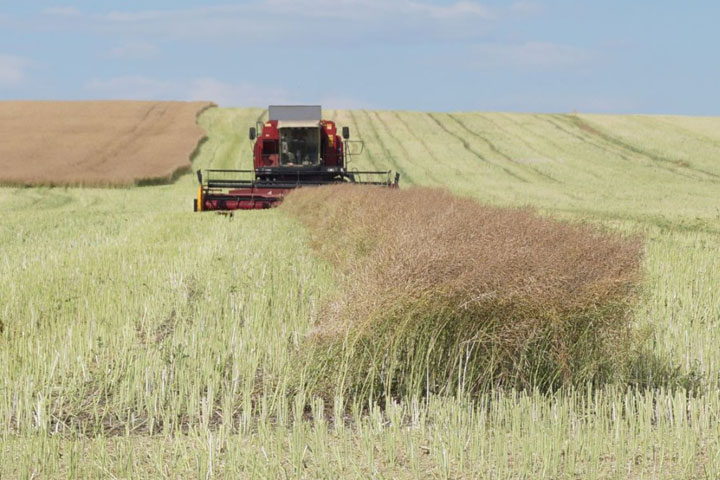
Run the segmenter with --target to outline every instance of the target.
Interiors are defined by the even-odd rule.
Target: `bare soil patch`
[[[0,101],[0,184],[57,186],[64,185],[111,186],[166,182],[190,168],[190,158],[198,145],[205,137],[205,133],[196,123],[197,115],[214,104],[206,102],[107,101],[57,102],[53,101]]]

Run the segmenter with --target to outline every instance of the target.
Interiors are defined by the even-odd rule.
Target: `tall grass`
[[[493,208],[435,189],[390,190],[374,187],[336,186],[292,192],[282,208],[299,218],[310,230],[314,246],[344,271],[342,294],[325,309],[310,339],[329,386],[339,385],[355,395],[386,396],[455,393],[475,393],[488,386],[553,389],[565,385],[607,381],[625,375],[634,344],[631,316],[640,288],[643,244],[639,237],[612,234],[587,225],[570,224],[537,215],[530,210]]]

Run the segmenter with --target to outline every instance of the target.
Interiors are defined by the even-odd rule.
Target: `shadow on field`
[[[139,179],[135,181],[134,185],[139,187],[150,186],[166,185],[171,184],[175,182],[184,175],[192,172],[192,166],[186,166],[181,168],[176,169],[171,175],[163,177],[151,177],[147,178]]]
[[[151,177],[139,179],[135,181],[135,186],[153,186],[170,184],[176,182],[181,177],[186,174],[193,172],[192,164],[199,155],[204,144],[209,140],[209,136],[203,136],[198,142],[195,148],[190,155],[189,160],[191,164],[175,169],[170,176]]]
[[[630,387],[640,391],[661,389],[666,391],[683,390],[689,395],[699,395],[704,393],[707,384],[704,375],[698,368],[694,367],[688,372],[679,365],[674,365],[665,357],[651,350],[646,342],[639,346],[640,352],[630,365],[629,378],[627,382]]]

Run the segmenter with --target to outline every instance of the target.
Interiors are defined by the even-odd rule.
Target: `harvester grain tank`
[[[375,185],[396,188],[399,182],[399,174],[394,174],[390,171],[352,171],[348,169],[349,147],[356,146],[362,147],[362,142],[351,142],[349,127],[343,127],[341,138],[334,122],[322,119],[321,106],[278,105],[268,107],[268,120],[250,128],[249,137],[253,144],[253,170],[223,170],[211,169],[197,172],[199,183],[198,196],[194,201],[194,211],[202,211],[270,208],[278,205],[290,190],[300,187],[345,183]]]

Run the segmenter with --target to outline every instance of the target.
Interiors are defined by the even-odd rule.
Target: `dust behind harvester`
[[[270,106],[268,110],[268,120],[250,129],[250,140],[254,141],[253,152],[254,170],[210,170],[198,171],[199,188],[198,198],[194,200],[195,211],[214,210],[257,209],[268,208],[278,205],[290,190],[300,187],[342,183],[366,184],[394,187],[398,186],[399,174],[393,175],[391,171],[349,171],[347,163],[350,147],[355,144],[362,148],[362,142],[349,141],[350,133],[348,127],[343,127],[341,137],[334,122],[322,119],[321,106]]]

